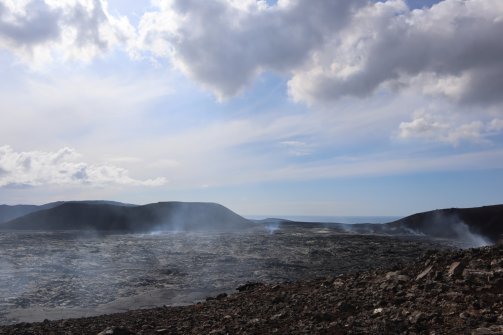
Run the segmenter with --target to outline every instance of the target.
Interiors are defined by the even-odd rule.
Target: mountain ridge
[[[155,230],[186,231],[222,230],[226,231],[239,230],[245,227],[261,226],[272,231],[282,226],[313,228],[329,227],[344,232],[371,234],[407,235],[415,234],[441,238],[448,238],[462,240],[479,240],[481,244],[494,243],[503,236],[503,205],[496,205],[466,208],[448,208],[416,213],[394,221],[382,224],[364,223],[352,224],[317,222],[303,222],[277,218],[258,220],[248,220],[225,207],[216,203],[171,201],[139,205],[126,204],[112,201],[96,200],[87,201],[60,201],[39,206],[31,205],[20,205],[14,206],[0,205],[0,229],[29,230],[84,230],[142,232]]]
[[[227,231],[244,229],[254,224],[221,205],[212,203],[161,202],[138,206],[128,206],[103,203],[75,202],[64,202],[58,206],[33,212],[1,224],[0,229],[25,230],[86,230],[132,232],[146,232],[156,230],[185,230],[194,231],[217,230]]]
[[[282,226],[289,226],[294,227],[303,226],[309,228],[321,228],[328,227],[345,232],[368,234],[411,235],[423,235],[438,238],[454,239],[480,245],[494,243],[503,237],[503,204],[468,208],[448,208],[416,213],[391,222],[379,224],[373,223],[358,223],[352,224],[320,222],[307,222],[287,220],[279,218],[268,218],[260,220],[254,220],[272,228],[276,229]]]
[[[503,204],[495,205],[467,208],[456,208],[438,209],[414,214],[386,224],[392,229],[410,229],[415,232],[438,237],[450,237],[466,233],[466,228],[470,233],[480,235],[491,240],[491,242],[495,242],[502,237],[503,231]]]
[[[124,203],[115,201],[101,200],[84,200],[80,201],[74,200],[68,201],[61,201],[51,202],[46,204],[40,205],[23,204],[9,205],[4,204],[0,205],[0,224],[4,223],[25,215],[42,210],[49,209],[59,206],[66,203],[77,203],[100,204],[110,204],[120,206],[136,206],[138,205]]]

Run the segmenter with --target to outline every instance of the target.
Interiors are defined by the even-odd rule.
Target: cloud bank
[[[317,50],[306,68],[296,72],[290,82],[290,93],[298,100],[313,102],[334,100],[344,96],[367,96],[384,86],[395,88],[413,87],[428,94],[442,95],[458,103],[488,104],[502,101],[503,97],[498,92],[503,86],[502,78],[503,70],[503,44],[500,37],[503,32],[503,4],[496,0],[445,0],[430,8],[410,11],[402,1],[388,1],[365,6],[352,17],[349,25],[338,34],[334,35],[323,49]]]
[[[139,28],[141,48],[149,50],[159,56],[167,56],[187,75],[209,89],[222,98],[233,96],[249,85],[254,78],[263,71],[271,70],[288,73],[303,64],[313,51],[318,49],[324,45],[326,37],[340,30],[349,20],[351,12],[365,4],[365,0],[343,1],[318,1],[314,6],[312,2],[300,1],[280,1],[274,6],[269,6],[263,1],[217,1],[176,0],[157,3],[159,11],[147,13],[143,16]]]
[[[499,0],[444,0],[431,7],[411,10],[403,0],[390,0],[378,2],[364,0],[324,1],[279,0],[272,6],[265,1],[245,0],[179,0],[153,1],[154,10],[143,13],[136,28],[123,16],[109,14],[106,0],[26,0],[20,1],[0,0],[0,48],[7,49],[31,63],[55,58],[88,60],[118,47],[136,58],[149,54],[159,59],[166,58],[187,76],[223,100],[241,92],[263,72],[275,72],[287,78],[289,95],[296,101],[311,104],[326,104],[345,97],[366,97],[381,89],[401,90],[407,87],[428,95],[442,96],[456,103],[482,105],[502,103],[503,73],[503,3]]]
[[[365,97],[382,88],[401,89],[413,88],[424,93],[444,96],[458,103],[487,104],[502,102],[503,72],[503,3],[498,0],[445,0],[429,8],[410,10],[403,0],[389,0],[384,2],[352,1],[318,1],[283,0],[272,6],[260,1],[211,0],[202,2],[193,0],[157,1],[158,10],[144,15],[139,26],[140,48],[151,51],[154,55],[167,57],[187,75],[222,98],[230,97],[240,92],[262,72],[271,71],[289,76],[289,93],[294,100],[311,104],[331,102],[346,96]]]
[[[95,165],[86,163],[78,160],[80,155],[74,150],[70,148],[64,148],[54,152],[31,151],[29,152],[16,152],[9,146],[0,146],[0,187],[20,187],[41,186],[54,184],[59,185],[76,185],[103,186],[112,184],[138,186],[160,186],[165,184],[166,180],[162,178],[139,180],[130,177],[127,170],[113,165]]]
[[[442,142],[457,146],[464,142],[469,143],[484,144],[491,143],[490,137],[500,132],[503,128],[503,120],[499,119],[494,119],[484,122],[479,120],[471,121],[465,121],[455,117],[454,113],[449,113],[422,111],[414,113],[411,121],[400,122],[398,138],[407,139],[421,139],[429,141]]]
[[[109,14],[107,8],[107,2],[102,0],[67,0],[63,1],[51,0],[24,0],[18,1],[0,0],[0,47],[11,51],[27,64],[38,66],[54,59],[76,59],[86,61],[109,51],[120,44],[124,44],[131,39],[134,29],[125,17],[116,17]]]

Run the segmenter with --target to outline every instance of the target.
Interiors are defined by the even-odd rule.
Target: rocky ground
[[[423,236],[391,236],[342,234],[336,230],[321,227],[299,228],[290,227],[270,233],[266,231],[242,234],[226,234],[186,233],[151,235],[123,234],[104,236],[82,236],[80,232],[0,233],[0,326],[22,322],[39,322],[45,319],[63,319],[116,313],[134,309],[193,304],[209,296],[225,292],[230,294],[237,287],[249,281],[265,283],[306,280],[322,277],[365,271],[399,262],[409,262],[415,260],[428,250],[449,249],[455,248],[444,240],[433,240]]]
[[[208,298],[206,302],[184,307],[167,307],[94,317],[37,323],[26,323],[0,327],[0,334],[216,334],[429,334],[474,334],[478,335],[503,334],[503,245],[491,247],[454,251],[430,251],[415,262],[395,267],[313,280],[278,284],[249,284],[239,287],[235,294]]]

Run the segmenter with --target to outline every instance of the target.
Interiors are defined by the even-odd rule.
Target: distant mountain
[[[54,202],[43,205],[37,206],[39,205],[15,205],[11,206],[7,205],[0,205],[0,224],[4,223],[19,217],[41,210],[53,208],[59,206],[65,202]]]
[[[367,223],[348,224],[340,223],[301,222],[281,219],[271,218],[255,221],[272,230],[284,227],[297,228],[301,227],[317,229],[327,227],[344,232],[363,234],[414,235],[423,235],[438,238],[446,238],[465,242],[469,245],[481,245],[495,242],[503,236],[503,205],[496,205],[473,208],[458,208],[442,209],[415,214],[392,222],[383,224]]]
[[[4,223],[23,216],[28,214],[42,210],[49,209],[59,206],[65,203],[77,203],[100,204],[107,204],[121,206],[137,206],[113,201],[97,200],[90,200],[88,201],[64,201],[52,202],[47,204],[41,205],[0,205],[0,224]]]
[[[12,206],[6,205],[0,205],[0,224],[11,220],[39,210],[39,206],[33,205],[16,205]]]
[[[134,204],[124,203],[115,201],[103,200],[82,200],[80,201],[62,201],[58,202],[59,204],[68,203],[74,203],[93,204],[102,204],[118,206],[125,207],[135,207],[139,205]]]
[[[494,242],[501,238],[503,231],[503,205],[495,205],[472,208],[458,208],[442,209],[415,214],[390,223],[386,224],[390,229],[402,232],[410,231],[416,233],[437,237],[446,238],[462,239],[471,235],[477,235]]]
[[[104,203],[84,202],[66,202],[55,207],[30,213],[0,225],[0,229],[31,230],[41,230],[45,231],[58,230],[87,230],[133,232],[147,232],[155,230],[180,231],[232,231],[246,229],[254,226],[254,224],[221,205],[209,203],[164,202],[139,206],[129,206]]]
[[[315,229],[327,227],[344,232],[371,234],[385,234],[396,235],[419,234],[433,237],[446,238],[469,242],[474,245],[481,245],[488,242],[493,243],[502,237],[503,231],[503,205],[488,206],[473,208],[458,208],[442,209],[415,214],[386,224],[377,224],[365,223],[357,224],[302,222],[273,218],[262,220],[248,220],[220,205],[211,203],[162,202],[140,206],[110,201],[71,201],[50,203],[42,206],[26,205],[8,206],[0,204],[0,229],[33,230],[90,230],[103,231],[146,232],[155,230],[182,231],[233,231],[262,226],[271,231],[283,228],[311,228]]]

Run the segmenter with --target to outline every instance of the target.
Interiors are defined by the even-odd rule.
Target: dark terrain
[[[459,208],[441,209],[412,215],[388,224],[391,229],[407,229],[430,236],[434,236],[442,238],[456,238],[462,236],[468,228],[471,233],[479,235],[489,239],[493,243],[499,239],[503,233],[503,205],[496,205],[473,208]]]
[[[100,232],[127,232],[131,233],[148,232],[155,230],[180,231],[238,231],[253,226],[250,222],[228,209],[218,204],[206,203],[161,202],[142,206],[138,206],[97,202],[65,202],[53,207],[40,209],[0,224],[0,229],[52,231],[57,230],[90,230]]]
[[[410,235],[423,235],[438,238],[451,239],[469,243],[471,241],[475,246],[478,239],[480,245],[485,244],[494,244],[503,234],[503,205],[495,205],[472,208],[459,208],[441,209],[414,214],[395,221],[383,224],[362,223],[354,224],[330,223],[304,222],[298,222],[281,219],[267,219],[257,221],[265,225],[281,227],[291,226],[330,227],[345,232],[360,234]]]
[[[77,202],[73,201],[59,201],[45,204],[40,206],[36,205],[0,205],[0,225],[7,222],[26,215],[32,213],[43,210],[54,208],[66,203],[70,203],[93,204],[97,205],[100,204],[104,204],[118,206],[134,206],[136,205],[126,204],[114,201],[107,201],[93,200],[91,201],[81,201]]]
[[[150,234],[86,234],[76,231],[48,232],[12,231],[0,233],[0,324],[97,315],[165,305],[192,304],[210,295],[231,291],[249,281],[268,283],[304,280],[368,270],[413,261],[424,252],[462,246],[448,240],[433,240],[423,236],[404,236],[400,237],[371,235],[344,234],[329,228],[287,227],[271,233],[265,230],[238,232],[189,232]]]
[[[0,334],[219,334],[298,334],[503,334],[503,249],[502,245],[462,251],[458,249],[496,243],[503,232],[503,205],[464,209],[445,209],[415,214],[387,224],[356,224],[296,222],[281,219],[247,220],[219,204],[167,202],[140,206],[98,201],[53,203],[42,206],[6,206],[0,208],[0,237],[0,324]],[[92,317],[7,325],[16,322],[98,315]],[[209,295],[214,296],[203,303],[193,303]],[[147,308],[164,304],[172,307]],[[173,307],[178,304],[190,304],[184,307]],[[239,292],[229,295],[237,287]]]
[[[296,222],[282,219],[248,220],[221,205],[212,203],[162,202],[140,206],[108,201],[81,201],[79,202],[57,202],[39,206],[28,205],[8,206],[0,205],[0,230],[36,230],[43,231],[66,230],[89,230],[99,232],[115,232],[132,233],[156,231],[240,231],[244,229],[256,229],[258,225],[269,227],[292,226],[329,227],[344,232],[363,234],[411,235],[424,235],[436,238],[448,238],[479,245],[494,243],[503,233],[503,205],[488,206],[473,208],[451,208],[419,213],[385,224],[362,223],[358,224]]]
[[[463,334],[486,335],[503,333],[503,245],[460,251],[434,251],[427,253],[415,262],[395,266],[391,269],[375,269],[369,271],[289,283],[269,284],[250,283],[237,288],[239,292],[229,295],[223,294],[210,298],[206,302],[184,307],[163,307],[95,317],[15,325],[0,327],[0,334],[184,334]]]

